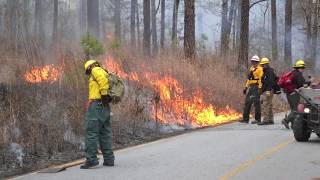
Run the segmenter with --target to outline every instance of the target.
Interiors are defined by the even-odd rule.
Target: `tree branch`
[[[255,2],[250,5],[249,8],[250,9],[255,5],[261,3],[262,2],[269,1],[267,0],[259,0]]]
[[[161,1],[161,0],[159,0],[158,3],[157,10],[156,8],[156,13],[157,15],[160,7]]]

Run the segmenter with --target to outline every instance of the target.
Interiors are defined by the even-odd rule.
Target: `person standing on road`
[[[291,81],[294,88],[294,89],[289,91],[288,89],[287,92],[284,88],[285,93],[286,91],[286,95],[290,108],[291,112],[290,113],[287,117],[282,120],[282,124],[288,129],[289,129],[289,124],[290,122],[292,126],[295,116],[295,112],[297,109],[298,105],[300,101],[300,96],[293,90],[296,89],[298,89],[302,87],[306,82],[305,77],[304,79],[303,74],[305,67],[305,63],[303,60],[299,60],[294,64],[293,68],[295,69],[292,72],[288,73],[288,76],[290,76],[290,83]]]
[[[243,113],[243,118],[240,122],[244,123],[248,123],[252,104],[254,104],[255,108],[255,121],[252,122],[252,124],[257,124],[255,123],[261,122],[261,108],[260,95],[262,91],[262,82],[263,70],[261,66],[259,65],[260,61],[260,58],[256,55],[251,58],[251,62],[252,66],[250,69],[246,83],[246,86],[244,90],[243,89],[243,94],[246,95],[245,101],[245,105]]]
[[[273,102],[274,88],[276,85],[277,77],[275,73],[273,68],[270,67],[268,58],[262,58],[260,64],[261,65],[263,69],[262,88],[262,98],[261,96],[262,102],[262,111],[263,121],[258,123],[258,125],[263,125],[274,124],[273,110],[272,109],[273,107],[272,100]]]
[[[85,150],[86,162],[79,168],[84,169],[88,169],[95,166],[100,165],[97,157],[98,141],[103,155],[104,161],[103,166],[114,166],[114,154],[112,148],[112,133],[110,117],[110,106],[111,98],[108,94],[109,87],[108,78],[108,74],[100,65],[96,60],[90,60],[85,63],[85,70],[86,74],[89,78],[89,106],[85,118]]]

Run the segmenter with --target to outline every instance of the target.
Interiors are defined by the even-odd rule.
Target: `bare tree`
[[[150,38],[151,40],[150,23],[150,0],[143,0],[143,12],[144,18],[143,20],[144,24],[143,41],[143,46],[144,54],[150,56],[151,54],[151,50],[150,43],[151,45]]]
[[[292,0],[286,0],[285,17],[285,34],[284,51],[284,59],[285,61],[288,65],[292,63],[292,48],[291,50],[292,44]]]
[[[220,54],[221,56],[225,56],[227,53],[229,49],[230,35],[231,33],[232,23],[235,12],[236,5],[235,0],[231,0],[229,15],[228,12],[228,0],[223,0],[222,3],[222,10],[221,29],[221,49]]]
[[[115,31],[115,36],[117,40],[121,41],[121,0],[114,0],[114,15]]]
[[[99,4],[99,0],[87,0],[87,18],[88,32],[95,36],[97,38],[101,37],[100,36],[100,21]]]
[[[156,11],[156,7],[155,0],[151,0],[152,14],[152,51],[153,55],[157,55],[158,50],[158,46],[157,29],[157,20],[156,16],[157,12]]]
[[[312,30],[312,17],[313,11],[312,13],[313,0],[309,0],[302,2],[300,1],[301,6],[305,13],[306,27],[306,35],[305,52],[305,60],[309,63],[307,64],[312,64],[311,61],[311,48]],[[306,5],[306,7],[303,6],[302,3],[305,3]]]
[[[87,0],[80,0],[79,9],[79,24],[80,36],[83,36],[84,34],[87,30]]]
[[[141,39],[140,24],[140,17],[139,8],[139,4],[137,1],[136,6],[136,19],[137,33],[137,44],[140,49],[141,46]]]
[[[34,28],[34,32],[36,35],[39,42],[44,42],[45,35],[44,24],[44,19],[43,0],[35,0],[35,19]]]
[[[136,14],[137,0],[131,0],[131,6],[130,23],[130,34],[131,46],[134,47],[136,46]]]
[[[248,69],[248,55],[249,37],[249,9],[250,11],[249,4],[250,4],[249,0],[242,0],[241,7],[241,24],[240,39],[240,43],[238,61],[239,66],[244,65],[246,69],[247,67]]]
[[[320,11],[320,0],[316,0],[316,1],[314,5],[314,18],[313,25],[312,42],[311,60],[312,62],[311,66],[313,69],[311,70],[315,70],[315,66],[317,58],[317,54],[318,36],[319,21]]]
[[[177,40],[177,29],[178,13],[180,0],[174,0],[173,14],[172,27],[172,42],[173,48]]]
[[[185,23],[184,30],[184,49],[185,57],[189,59],[194,59],[195,57],[195,0],[187,0],[189,1],[185,1],[185,12],[184,25]]]
[[[166,0],[161,0],[161,30],[160,45],[162,50],[164,48],[165,34],[165,15],[166,17],[165,12],[166,4]]]
[[[53,43],[53,47],[55,48],[57,42],[58,30],[58,4],[59,6],[58,0],[53,0],[54,8],[53,23],[53,32],[52,36],[53,40],[52,39]]]
[[[271,0],[271,9],[272,19],[271,17],[272,21],[272,57],[273,61],[277,61],[278,59],[278,46],[277,29],[277,15],[276,8],[277,10],[276,0]]]
[[[235,48],[238,52],[240,48],[240,40],[241,24],[241,14],[242,0],[236,0],[238,1],[237,6],[237,18],[235,19],[236,23],[235,21],[236,26],[235,35],[235,44],[236,48]]]
[[[221,44],[220,49],[220,55],[223,56],[227,53],[226,52],[228,46],[226,38],[227,34],[226,32],[228,17],[228,0],[222,0],[221,13],[222,14],[221,19],[221,35],[220,40]]]
[[[19,9],[19,1],[17,0],[7,0],[7,7],[5,13],[5,14],[7,20],[5,26],[6,24],[6,29],[9,36],[9,43],[8,44],[16,49],[18,49],[18,37],[20,29],[19,26],[19,21],[20,15],[19,15],[21,11]]]

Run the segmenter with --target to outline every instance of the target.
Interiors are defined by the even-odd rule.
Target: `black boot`
[[[252,124],[256,124],[260,122],[255,120],[250,123]]]
[[[261,121],[263,122],[259,122],[256,124],[261,125],[271,125],[275,123],[272,121]]]
[[[288,129],[290,129],[289,124],[290,123],[285,120],[287,119],[284,119],[281,121],[284,126]]]
[[[249,123],[249,121],[245,120],[241,120],[237,122],[244,123]]]
[[[87,161],[79,168],[82,169],[88,169],[96,166],[99,165],[99,161]]]
[[[114,166],[114,161],[104,161],[103,166]]]

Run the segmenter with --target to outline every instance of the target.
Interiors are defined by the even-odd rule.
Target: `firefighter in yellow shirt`
[[[251,63],[252,65],[249,72],[247,81],[246,82],[246,86],[244,90],[243,91],[244,95],[246,95],[245,101],[245,105],[243,113],[243,119],[239,122],[247,123],[249,122],[249,118],[251,109],[251,107],[254,103],[255,109],[255,121],[254,121],[250,123],[255,124],[261,122],[261,105],[260,98],[262,86],[263,69],[260,65],[260,58],[256,55],[251,58]]]
[[[104,161],[103,166],[114,166],[114,154],[112,148],[112,133],[110,115],[110,106],[111,98],[108,94],[109,89],[108,74],[100,65],[96,60],[90,60],[85,63],[85,70],[89,80],[89,107],[86,114],[85,121],[85,146],[86,162],[79,168],[84,169],[89,169],[100,164],[96,155],[99,141],[101,151],[103,155]]]

